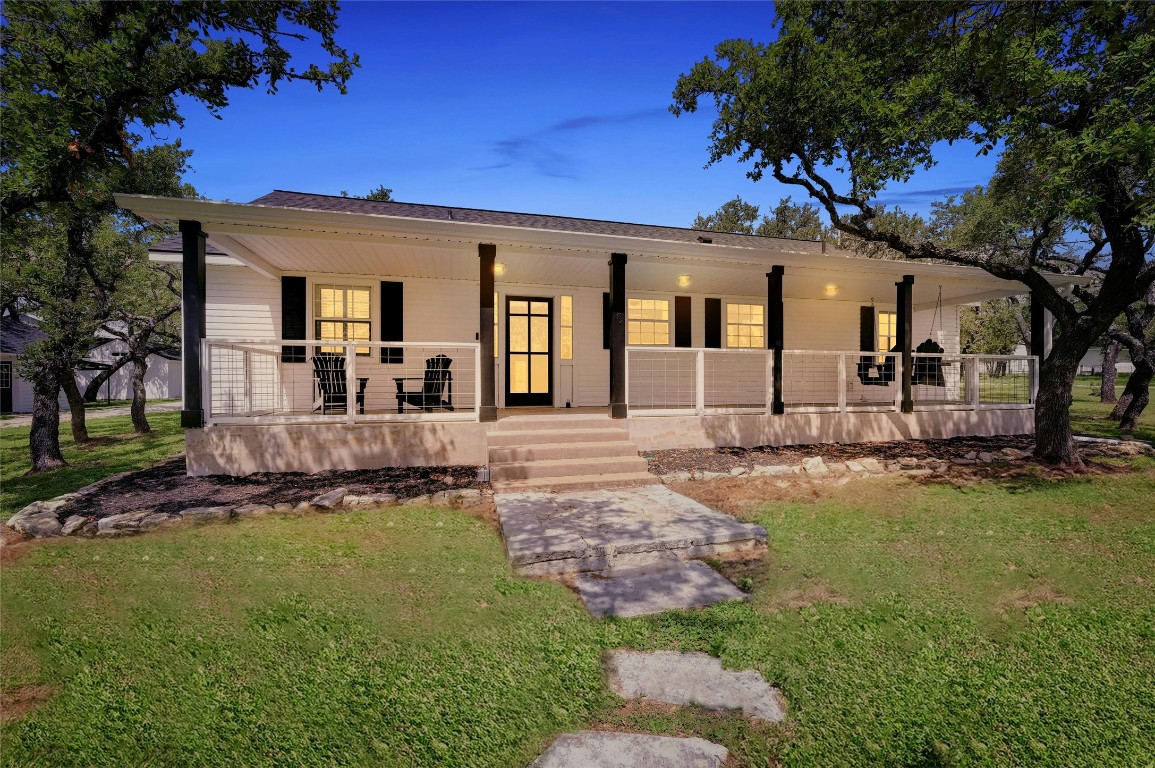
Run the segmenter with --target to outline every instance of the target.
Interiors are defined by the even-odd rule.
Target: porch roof
[[[118,204],[153,222],[195,219],[222,256],[209,253],[208,263],[243,264],[273,279],[284,273],[312,272],[476,280],[477,243],[496,243],[499,259],[507,268],[497,283],[603,287],[607,285],[606,257],[613,251],[629,254],[628,285],[631,290],[756,295],[766,292],[762,276],[773,264],[785,267],[784,295],[789,298],[824,298],[859,301],[892,297],[894,281],[904,274],[915,275],[915,307],[932,306],[940,289],[945,303],[967,303],[1025,293],[1025,287],[971,267],[864,258],[817,242],[615,222],[365,200],[277,191],[248,204],[117,194]],[[167,243],[151,250],[155,260],[179,260],[179,243]],[[1048,277],[1056,286],[1081,282],[1079,278]],[[678,275],[691,275],[690,289],[677,288]]]

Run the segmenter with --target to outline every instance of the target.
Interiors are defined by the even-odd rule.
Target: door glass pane
[[[531,392],[535,394],[549,393],[549,359],[548,355],[531,355]]]
[[[529,351],[529,318],[524,316],[511,316],[508,318],[509,326],[509,338],[510,352],[524,352]]]
[[[509,393],[522,394],[528,393],[529,389],[529,356],[522,354],[510,354],[509,359]]]
[[[573,329],[568,327],[561,328],[560,351],[562,360],[568,360],[572,359],[572,337]]]
[[[564,327],[570,327],[573,325],[572,318],[572,296],[565,295],[560,298],[560,325]]]
[[[531,343],[530,352],[549,352],[549,328],[548,317],[542,316],[534,316],[530,318],[531,324]]]
[[[549,306],[547,302],[533,301],[530,306],[531,313],[537,315],[546,315],[549,311]]]
[[[509,302],[509,314],[521,314],[523,315],[528,314],[528,301],[521,301],[513,300]]]

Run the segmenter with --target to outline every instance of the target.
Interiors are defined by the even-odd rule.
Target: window
[[[368,341],[371,337],[370,306],[370,287],[318,285],[315,290],[315,339],[325,341]],[[321,352],[344,353],[344,347],[321,347]],[[368,356],[370,347],[356,347],[356,354]]]
[[[630,298],[627,302],[627,344],[632,345],[646,345],[669,346],[669,301],[662,299],[642,299]]]
[[[763,305],[753,304],[741,304],[729,303],[727,307],[727,348],[765,348],[765,343],[763,312]]]
[[[560,359],[565,360],[572,360],[573,356],[573,297],[568,295],[562,295],[560,299]]]
[[[877,352],[889,352],[897,343],[897,312],[879,311],[877,317]],[[882,355],[878,355],[878,363],[884,363],[886,358]]]

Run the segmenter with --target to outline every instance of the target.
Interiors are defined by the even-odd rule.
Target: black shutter
[[[722,301],[718,298],[705,298],[705,348],[722,348]]]
[[[679,347],[692,347],[691,296],[676,296],[674,310],[674,346]]]
[[[306,278],[302,276],[283,276],[281,280],[282,300],[281,338],[306,340],[307,313]],[[305,346],[283,346],[281,353],[282,362],[291,363],[304,363],[307,357]]]
[[[603,349],[609,350],[611,346],[612,332],[611,334],[612,318],[612,314],[610,297],[610,293],[604,291],[603,296]]]
[[[380,337],[382,342],[404,342],[404,307],[403,282],[381,281],[380,285],[381,317],[381,326]],[[404,349],[400,347],[382,347],[380,357],[381,363],[391,363],[400,364],[404,362]]]
[[[875,312],[873,306],[862,306],[860,309],[860,351],[869,352],[875,352]]]

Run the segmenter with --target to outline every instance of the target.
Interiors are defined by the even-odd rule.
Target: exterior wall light
[[[682,274],[677,277],[677,283],[680,288],[687,288],[691,285],[692,279],[689,274]]]
[[[499,262],[495,262],[493,269],[495,276],[499,276],[503,275],[506,271],[506,264]]]
[[[823,290],[825,295],[831,297],[835,296],[839,291],[839,286],[832,284],[827,284]]]

